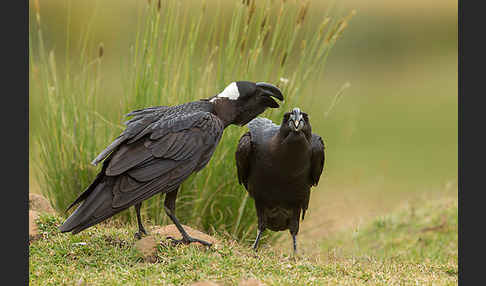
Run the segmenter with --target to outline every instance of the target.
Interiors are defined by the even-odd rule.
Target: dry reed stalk
[[[296,23],[298,24],[296,25],[301,25],[304,21],[306,17],[308,10],[310,2],[311,1],[306,1],[301,4],[298,14]]]

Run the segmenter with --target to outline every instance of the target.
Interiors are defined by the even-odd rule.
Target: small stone
[[[146,236],[141,239],[136,241],[135,243],[135,247],[142,255],[144,260],[150,262],[154,262],[157,249],[157,243],[154,237],[152,236]]]
[[[77,242],[79,243],[74,243],[71,245],[77,246],[78,245],[82,246],[88,244],[85,242]]]

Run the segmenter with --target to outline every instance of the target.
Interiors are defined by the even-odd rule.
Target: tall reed
[[[97,51],[89,48],[94,45],[90,40],[89,30],[80,37],[77,55],[70,55],[70,36],[68,32],[64,66],[59,65],[54,50],[46,46],[42,28],[39,3],[35,1],[35,20],[30,22],[29,33],[30,92],[31,104],[38,104],[38,117],[34,125],[39,130],[31,131],[31,150],[37,147],[39,154],[31,154],[31,163],[35,164],[39,173],[39,179],[42,192],[48,197],[55,209],[62,212],[81,191],[86,187],[96,174],[96,170],[89,165],[89,159],[93,158],[109,137],[115,136],[117,132],[107,122],[100,120],[96,102],[101,86],[101,80],[100,67],[103,61],[102,47]],[[70,22],[70,17],[68,17],[68,29]]]

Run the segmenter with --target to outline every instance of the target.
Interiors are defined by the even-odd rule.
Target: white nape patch
[[[227,98],[231,100],[236,100],[240,96],[236,82],[232,82],[232,83],[228,85],[225,89],[214,98],[209,101],[212,102],[219,98]]]

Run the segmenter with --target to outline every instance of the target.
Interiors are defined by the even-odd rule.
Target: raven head
[[[305,122],[303,115],[303,114],[299,108],[295,107],[290,113],[289,111],[289,116],[287,124],[288,124],[290,129],[293,131],[297,132],[302,130],[304,128]]]
[[[283,120],[281,126],[281,132],[286,135],[294,134],[296,135],[302,133],[307,137],[311,135],[311,128],[309,120],[308,115],[300,110],[299,108],[295,107],[291,111],[284,114]]]
[[[219,94],[208,100],[214,104],[217,115],[226,122],[227,125],[232,124],[243,126],[263,112],[268,108],[278,108],[279,104],[271,97],[281,100],[285,99],[284,98],[279,88],[271,84],[262,82],[257,83],[245,81],[238,81],[230,84]]]

